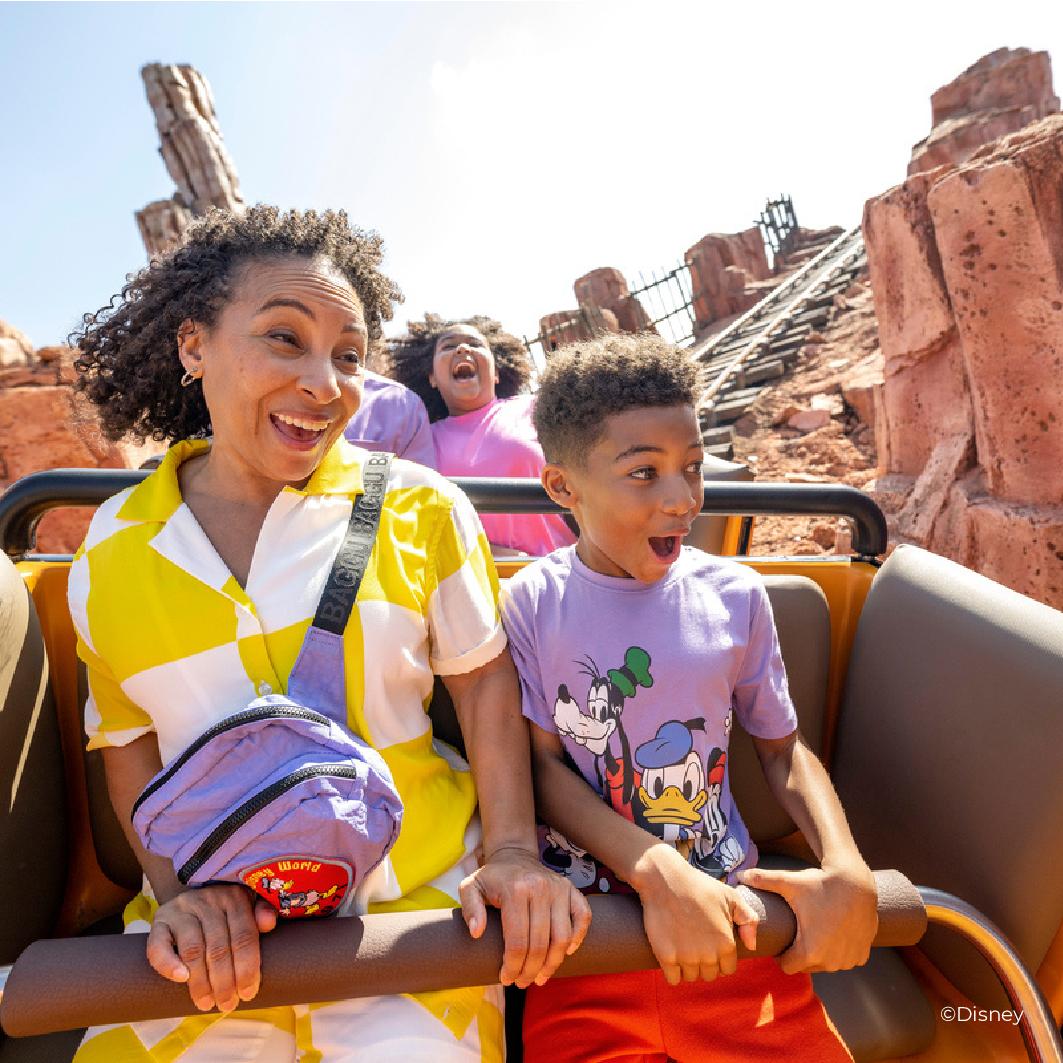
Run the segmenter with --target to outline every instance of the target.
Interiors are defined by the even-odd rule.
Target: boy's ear
[[[564,465],[553,463],[547,463],[541,473],[541,482],[549,497],[560,506],[571,510],[578,499],[578,493],[574,483]]]

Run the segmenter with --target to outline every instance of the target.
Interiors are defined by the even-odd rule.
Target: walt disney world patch
[[[324,917],[334,914],[342,907],[348,895],[353,878],[353,869],[345,862],[293,856],[281,858],[240,871],[239,879],[271,904],[282,918]]]

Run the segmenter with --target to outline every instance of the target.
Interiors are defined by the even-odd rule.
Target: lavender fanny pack
[[[214,882],[241,882],[269,901],[284,918],[341,914],[351,903],[356,886],[385,857],[398,835],[403,808],[389,770],[381,755],[347,729],[342,636],[373,546],[392,456],[374,453],[365,463],[365,490],[355,502],[348,529],[288,683],[288,696],[269,694],[209,728],[153,778],[133,806],[133,825],[146,850],[171,860],[182,884],[196,886]]]

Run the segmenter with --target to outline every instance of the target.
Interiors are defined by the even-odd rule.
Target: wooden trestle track
[[[698,409],[704,443],[709,454],[728,459],[733,455],[733,423],[745,413],[765,388],[786,375],[797,362],[810,334],[827,324],[837,295],[843,293],[866,268],[866,253],[860,228],[856,226],[830,242],[752,308],[721,331],[690,348],[689,355],[698,362],[700,394]]]

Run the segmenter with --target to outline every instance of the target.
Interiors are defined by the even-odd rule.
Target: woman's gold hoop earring
[[[199,374],[194,374],[190,371],[186,371],[180,381],[181,387],[189,387],[194,381],[198,379]]]

